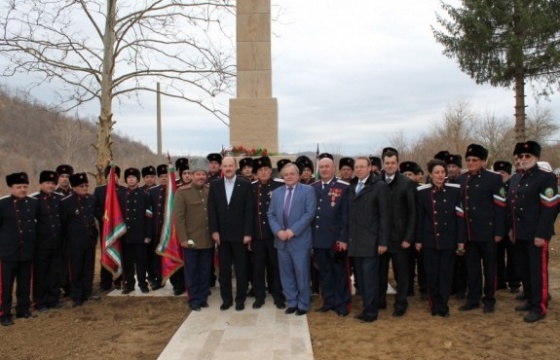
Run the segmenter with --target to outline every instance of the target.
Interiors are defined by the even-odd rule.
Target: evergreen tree
[[[560,0],[461,0],[461,6],[454,7],[442,2],[441,6],[448,16],[437,15],[437,21],[444,29],[440,31],[432,28],[436,41],[443,45],[445,55],[458,61],[459,67],[479,84],[489,83],[493,86],[515,87],[515,132],[517,141],[525,141],[525,81],[541,86],[539,94],[545,96],[557,85],[560,72]]]

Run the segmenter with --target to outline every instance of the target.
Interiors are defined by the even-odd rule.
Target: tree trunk
[[[526,141],[525,126],[525,120],[526,116],[525,109],[525,104],[524,79],[523,75],[516,75],[515,82],[515,134],[516,142],[522,142]]]
[[[525,120],[526,116],[525,109],[525,96],[524,87],[525,83],[524,60],[524,52],[520,41],[517,41],[513,46],[512,53],[513,57],[515,84],[515,134],[516,142],[522,142],[526,141],[525,128]],[[518,2],[513,2],[513,30],[517,39],[523,39],[524,35],[524,27],[522,24],[519,6]]]
[[[104,44],[104,54],[101,83],[101,96],[100,101],[101,109],[99,119],[97,144],[95,147],[97,151],[96,176],[97,183],[101,184],[105,183],[104,170],[110,161],[112,156],[111,152],[112,144],[111,136],[114,123],[112,116],[112,100],[114,63],[114,52],[115,36],[114,29],[116,14],[116,4],[117,0],[109,0],[107,3],[107,12],[103,42]]]

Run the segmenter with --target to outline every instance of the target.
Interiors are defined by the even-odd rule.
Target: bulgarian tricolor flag
[[[177,186],[175,180],[175,168],[170,164],[168,170],[168,181],[163,223],[160,241],[156,249],[156,253],[162,256],[162,285],[178,270],[184,265],[182,251],[176,231],[172,212],[174,205],[174,197]]]
[[[102,266],[112,273],[114,279],[118,278],[122,273],[121,245],[120,241],[120,237],[126,233],[126,225],[123,218],[117,194],[117,188],[115,172],[115,165],[111,161],[111,165],[105,201],[105,206],[103,218],[103,223],[101,247],[101,260]]]

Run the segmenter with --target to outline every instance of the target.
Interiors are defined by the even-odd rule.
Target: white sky
[[[369,0],[273,0],[273,13],[278,13],[277,6],[281,5],[281,18],[273,24],[272,50],[273,54],[273,96],[279,100],[279,140],[281,152],[315,151],[318,142],[322,151],[339,152],[346,155],[371,154],[388,145],[388,137],[402,129],[410,139],[429,130],[433,124],[441,120],[446,107],[459,100],[468,101],[474,111],[493,114],[513,121],[514,93],[512,89],[496,88],[478,85],[459,70],[454,60],[442,56],[442,46],[435,42],[430,26],[436,25],[435,12],[441,12],[438,0],[395,0],[391,1]],[[192,105],[163,97],[163,149],[177,155],[201,155],[220,150],[222,145],[229,146],[229,128],[208,114]],[[140,104],[132,98],[125,104],[115,106],[116,131],[148,145],[156,151],[156,95],[141,96]],[[551,102],[541,101],[541,106],[552,109],[556,120],[560,121],[558,103],[560,96],[555,94]],[[93,103],[80,114],[96,116],[98,103]],[[530,86],[526,86],[528,110],[535,105]],[[7,82],[27,80],[20,76]]]

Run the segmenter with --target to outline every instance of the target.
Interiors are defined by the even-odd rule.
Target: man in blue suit
[[[275,237],[275,246],[278,251],[279,268],[281,281],[288,307],[285,311],[286,315],[294,313],[299,316],[304,315],[310,310],[310,250],[312,246],[312,238],[311,223],[315,215],[316,203],[315,193],[312,187],[299,183],[300,173],[298,168],[295,164],[291,163],[283,166],[282,173],[285,185],[274,190],[268,212],[269,224]]]

